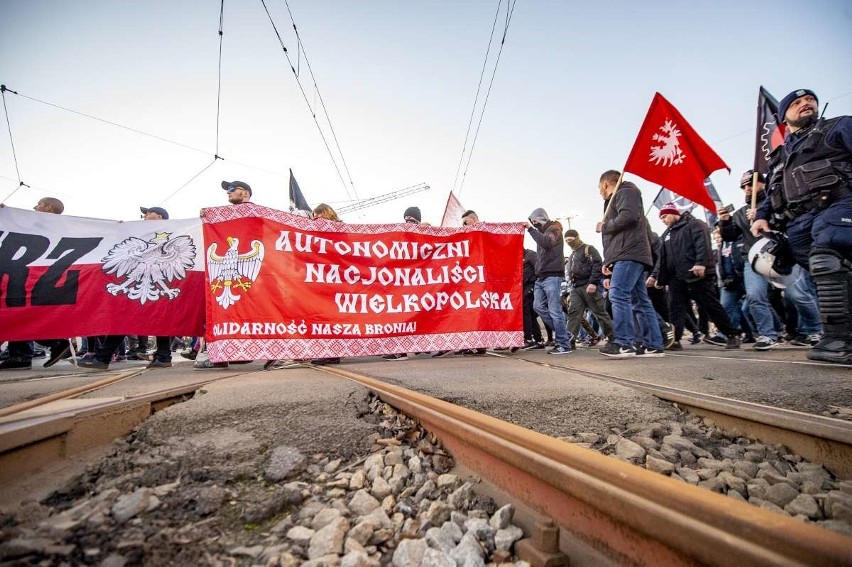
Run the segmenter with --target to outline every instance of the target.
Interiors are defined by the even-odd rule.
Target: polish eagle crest
[[[264,245],[258,240],[252,240],[250,251],[240,254],[239,249],[239,239],[235,237],[227,237],[229,247],[223,256],[218,254],[218,245],[214,242],[207,248],[207,267],[209,275],[211,293],[221,292],[215,299],[225,310],[241,298],[240,293],[235,293],[235,289],[244,292],[248,291],[258,276],[265,253]]]
[[[185,279],[187,270],[195,266],[196,248],[190,236],[182,235],[172,239],[169,232],[157,232],[148,240],[137,237],[129,237],[112,247],[103,259],[102,269],[107,274],[113,274],[119,279],[124,278],[123,283],[108,283],[105,289],[114,296],[125,294],[130,299],[138,302],[143,305],[150,301],[155,301],[164,296],[170,300],[179,296],[180,290],[169,286],[177,280]]]
[[[652,161],[656,165],[663,165],[667,167],[680,164],[685,160],[685,155],[680,147],[678,138],[682,135],[676,124],[671,120],[666,120],[663,126],[659,128],[664,134],[654,134],[652,140],[663,143],[659,146],[651,146],[650,156],[648,161]]]

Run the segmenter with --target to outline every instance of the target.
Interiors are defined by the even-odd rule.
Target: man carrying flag
[[[808,352],[809,359],[839,363],[852,363],[852,116],[843,116],[831,119],[818,118],[818,98],[811,89],[798,89],[788,94],[779,102],[777,118],[788,127],[784,143],[770,154],[767,198],[757,212],[752,232],[755,236],[770,229],[769,220],[773,214],[782,215],[787,222],[786,232],[796,263],[810,271],[816,284],[823,328],[823,339]]]

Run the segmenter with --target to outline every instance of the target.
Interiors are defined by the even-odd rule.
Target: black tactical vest
[[[772,207],[774,211],[783,211],[788,218],[794,218],[814,208],[827,206],[832,202],[852,194],[852,159],[847,151],[828,145],[825,141],[825,135],[841,118],[837,117],[828,120],[820,119],[813,127],[793,153],[788,153],[784,144],[772,151],[769,160],[770,181],[769,186]]]

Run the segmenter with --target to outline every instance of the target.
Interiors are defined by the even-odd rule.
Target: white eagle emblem
[[[678,139],[681,135],[680,131],[674,123],[670,120],[666,120],[663,126],[659,127],[663,134],[653,134],[652,140],[664,143],[660,146],[651,146],[649,161],[653,161],[655,165],[663,165],[667,167],[680,164],[684,161],[685,156],[679,145]]]
[[[210,279],[211,292],[215,294],[220,289],[222,293],[215,300],[226,310],[242,297],[234,292],[233,288],[238,288],[243,291],[247,291],[258,276],[264,256],[265,250],[261,241],[257,240],[252,241],[250,251],[240,254],[238,250],[239,240],[234,237],[227,237],[229,248],[222,257],[217,252],[217,243],[212,243],[207,250],[207,267]]]
[[[182,235],[170,240],[171,232],[157,232],[150,240],[134,237],[130,237],[115,245],[102,260],[103,264],[102,268],[106,274],[114,274],[118,278],[126,278],[124,282],[119,284],[111,283],[106,285],[106,291],[115,296],[123,292],[129,299],[138,301],[143,305],[149,301],[155,301],[164,296],[174,300],[179,294],[181,290],[168,287],[175,280],[183,280],[186,276],[186,271],[195,265],[196,248],[190,236]]]

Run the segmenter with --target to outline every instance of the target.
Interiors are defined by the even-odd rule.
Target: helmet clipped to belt
[[[762,237],[750,248],[748,255],[749,263],[754,271],[768,279],[775,287],[780,288],[786,287],[782,281],[784,277],[791,274],[795,263],[792,252],[786,237],[783,233],[775,232],[764,232]]]

